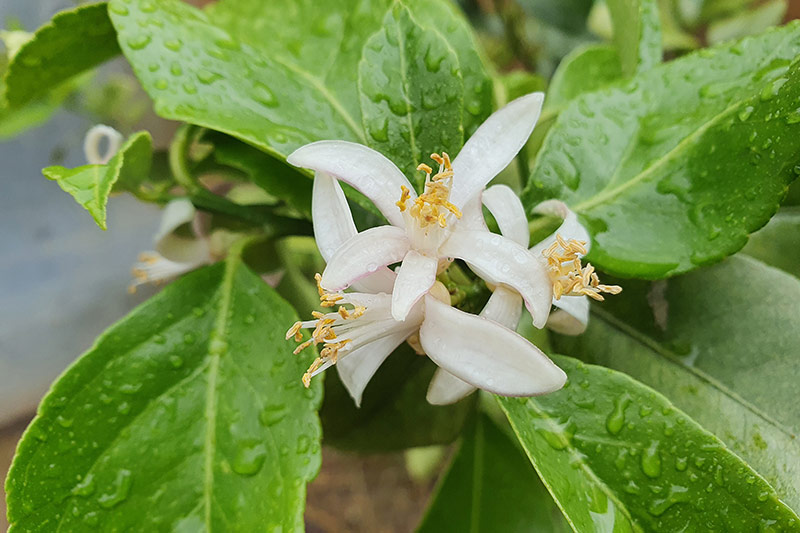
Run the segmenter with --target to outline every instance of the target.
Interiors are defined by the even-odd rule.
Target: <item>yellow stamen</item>
[[[443,228],[447,227],[447,218],[448,212],[453,214],[457,218],[461,218],[462,213],[449,199],[454,174],[452,169],[452,165],[448,154],[443,152],[442,155],[432,153],[431,158],[440,165],[439,171],[433,176],[431,167],[425,164],[420,164],[417,169],[426,172],[425,191],[414,200],[410,208],[410,215],[416,219],[423,228],[429,225],[436,224]],[[401,197],[396,204],[402,212],[408,208],[408,201],[410,197],[410,192],[407,187],[401,185]]]
[[[604,298],[601,293],[618,294],[622,291],[621,287],[601,284],[594,268],[590,263],[583,267],[580,256],[587,253],[585,246],[587,242],[571,239],[567,241],[557,233],[556,241],[542,252],[543,256],[547,259],[550,277],[553,285],[553,296],[557,300],[564,296],[573,296],[584,295],[603,302]]]
[[[312,374],[324,364],[329,361],[335,364],[338,358],[338,354],[352,339],[338,339],[333,327],[340,320],[353,320],[363,316],[367,308],[360,306],[353,306],[352,310],[337,304],[345,297],[339,293],[330,293],[321,286],[321,275],[316,273],[315,278],[322,308],[339,306],[335,313],[324,313],[317,311],[312,311],[312,316],[316,321],[310,339],[303,342],[303,336],[301,332],[303,322],[295,322],[286,334],[286,339],[294,338],[296,342],[300,343],[293,352],[295,356],[310,346],[322,344],[323,348],[302,379],[305,386],[309,387]]]

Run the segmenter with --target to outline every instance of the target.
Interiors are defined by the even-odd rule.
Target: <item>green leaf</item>
[[[601,89],[622,78],[622,73],[619,56],[615,47],[603,44],[591,44],[575,48],[560,62],[547,89],[543,110],[528,144],[531,159],[538,153],[548,132],[555,122],[560,112],[573,100],[584,93]]]
[[[659,8],[657,0],[606,0],[614,29],[613,36],[615,44],[618,49],[623,72],[627,76],[646,71],[662,62],[662,40],[659,16]]]
[[[283,201],[303,215],[310,219],[311,213],[312,182],[307,175],[288,165],[228,136],[216,135],[211,140],[214,145],[214,157],[217,162],[244,172],[257,185],[272,195]]]
[[[740,12],[726,19],[712,21],[707,30],[707,39],[709,43],[714,44],[728,40],[735,39],[761,32],[772,26],[779,25],[783,20],[787,10],[787,0],[770,0],[750,10]]]
[[[51,21],[37,30],[31,40],[24,44],[10,62],[5,77],[4,100],[12,107],[19,107],[44,94],[71,78],[104,62],[121,52],[116,40],[116,33],[109,20],[106,3],[102,2],[78,7],[56,14]]]
[[[360,409],[356,406],[333,369],[327,372],[324,403],[320,414],[326,443],[342,449],[365,451],[392,451],[421,446],[450,443],[457,437],[469,413],[474,411],[475,394],[452,406],[432,406],[426,400],[426,392],[436,367],[431,361],[414,353],[407,345],[403,343],[381,366],[365,390]]]
[[[800,278],[800,207],[787,207],[781,209],[770,221],[765,227],[750,236],[747,245],[743,248],[742,252],[764,262],[769,265],[783,270]]]
[[[800,407],[787,399],[795,396],[799,373],[797,363],[800,353],[800,329],[797,303],[800,299],[800,280],[748,257],[737,255],[716,266],[652,285],[627,281],[622,294],[593,309],[587,332],[578,338],[555,338],[555,348],[624,372],[661,392],[746,460],[774,486],[783,500],[796,509],[800,509]]]
[[[600,89],[622,78],[622,72],[619,55],[616,49],[612,46],[600,44],[591,44],[576,49],[564,58],[555,72],[548,88],[543,115],[557,114],[570,102],[582,94]]]
[[[483,532],[491,533],[499,531],[506,533],[526,532],[543,533],[565,533],[570,530],[557,507],[522,452],[495,424],[487,415],[479,414],[465,429],[460,446],[438,486],[417,533],[453,531],[478,533]]]
[[[43,174],[49,179],[56,181],[61,188],[70,195],[91,214],[100,229],[106,230],[106,207],[110,193],[115,190],[135,190],[141,182],[148,177],[152,160],[152,139],[148,132],[139,132],[130,137],[113,158],[106,165],[87,165],[71,169],[60,166],[53,166],[43,169]]]
[[[320,401],[320,384],[305,391],[299,382],[308,358],[294,356],[282,333],[296,318],[294,310],[233,254],[225,263],[206,267],[175,282],[112,328],[53,385],[21,442],[6,484],[11,531],[242,531],[271,530],[296,531],[302,529],[306,482],[314,477],[320,465],[320,427],[315,411]]]
[[[626,84],[583,95],[571,103],[552,128],[539,155],[523,198],[529,209],[544,198],[563,198],[579,215],[593,236],[590,261],[617,275],[657,278],[684,272],[731,254],[744,246],[748,233],[764,225],[776,209],[794,175],[791,170],[800,149],[800,121],[795,122],[793,112],[800,94],[800,63],[789,68],[790,61],[800,53],[800,24],[794,23],[756,37],[691,54],[644,72]]]
[[[429,163],[428,154],[448,151],[454,154],[459,151],[463,142],[462,112],[464,89],[456,54],[437,32],[424,29],[417,23],[403,4],[395,3],[383,20],[383,27],[366,42],[358,69],[358,75],[363,124],[369,145],[394,160],[419,191],[423,188],[424,176],[416,167],[421,163]]]
[[[676,408],[663,396],[625,375],[606,368],[588,365],[566,357],[554,356],[554,360],[570,377],[564,390],[537,398],[498,398],[527,454],[574,529],[579,532],[610,531],[666,532],[685,531],[761,531],[767,528],[777,531],[795,531],[800,525],[800,519],[780,501],[770,485],[713,436]]]
[[[111,0],[111,18],[120,35],[123,50],[148,94],[154,99],[157,113],[166,118],[182,120],[227,133],[274,155],[284,157],[303,144],[322,139],[340,139],[365,143],[357,84],[357,66],[364,43],[380,25],[390,1],[384,0],[357,7],[355,0],[346,0],[321,8],[319,2],[264,2],[252,0],[227,0],[210,7],[208,15],[178,0],[163,0],[155,4],[150,0]],[[459,53],[462,75],[471,97],[465,101],[464,113],[474,127],[491,111],[491,84],[476,52],[466,24],[448,3],[415,1],[428,29],[442,26],[445,36]]]

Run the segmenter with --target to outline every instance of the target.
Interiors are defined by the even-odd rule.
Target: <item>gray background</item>
[[[108,230],[104,232],[95,225],[91,216],[55,183],[43,178],[40,169],[51,164],[55,150],[66,154],[58,163],[70,167],[85,164],[81,147],[84,133],[92,124],[85,118],[62,111],[46,124],[11,140],[0,142],[0,427],[30,415],[53,379],[75,358],[90,347],[95,337],[144,298],[143,294],[131,296],[126,293],[131,267],[139,252],[150,247],[158,219],[158,210],[126,196],[112,198],[108,207]],[[0,22],[4,28],[9,17],[20,19],[27,30],[33,30],[59,10],[73,6],[75,2],[63,0],[0,0]]]

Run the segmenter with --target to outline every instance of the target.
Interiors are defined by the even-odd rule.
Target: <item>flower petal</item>
[[[440,255],[464,259],[485,281],[496,284],[505,284],[519,292],[532,316],[534,325],[539,328],[544,327],[551,307],[552,295],[552,286],[544,262],[539,260],[524,247],[509,239],[499,235],[480,231],[457,231],[452,233],[448,240],[439,249]]]
[[[106,164],[118,151],[122,144],[124,139],[121,133],[113,128],[102,124],[94,125],[86,134],[83,146],[85,158],[89,164]],[[103,139],[108,140],[104,154],[100,154],[100,145]]]
[[[563,202],[558,200],[553,199],[542,202],[535,207],[533,211],[535,213],[560,217],[565,221],[560,226],[555,232],[533,247],[532,250],[540,258],[541,252],[555,242],[556,234],[561,235],[565,240],[573,239],[585,242],[587,251],[591,249],[591,239],[589,234],[585,227],[580,223],[576,214]]]
[[[452,164],[455,177],[450,199],[456,206],[461,207],[510,163],[527,141],[539,117],[544,97],[542,92],[528,94],[514,100],[490,116],[475,132],[465,144]]]
[[[589,320],[589,309],[590,303],[588,297],[584,296],[563,296],[559,299],[552,302],[558,308],[550,314],[547,323],[547,327],[555,332],[567,335],[579,335],[585,331]]]
[[[498,285],[479,315],[510,329],[515,330],[519,322],[522,306],[522,298],[514,291]],[[457,402],[474,391],[475,387],[465,382],[440,367],[434,375],[427,392],[427,401],[434,405],[447,405]]]
[[[411,333],[406,327],[378,340],[363,346],[353,351],[342,354],[336,365],[341,380],[355,402],[356,406],[360,406],[363,393],[368,383],[383,362]]]
[[[323,273],[321,284],[325,289],[333,291],[343,290],[353,283],[375,272],[380,268],[389,264],[401,261],[409,250],[410,244],[403,229],[389,225],[374,227],[355,235],[342,244],[329,261]]]
[[[488,231],[484,217],[482,207],[482,197],[483,191],[480,191],[475,195],[462,207],[462,216],[455,225],[455,231],[472,230],[479,230]]]
[[[378,270],[355,282],[351,286],[354,290],[369,293],[382,293],[391,294],[396,280],[396,274],[390,269],[384,266],[378,268]]]
[[[449,405],[457,402],[464,398],[477,389],[473,386],[440,367],[436,371],[430,383],[427,393],[426,398],[429,403],[433,405]]]
[[[208,239],[196,238],[176,235],[175,231],[180,227],[186,224],[192,223],[196,215],[196,211],[193,205],[188,199],[183,198],[171,201],[166,205],[163,212],[160,226],[155,238],[155,251],[170,262],[185,263],[197,266],[210,261],[210,251]]]
[[[313,182],[312,203],[312,218],[316,243],[323,258],[327,262],[342,244],[357,233],[350,209],[340,185],[337,180],[328,173],[317,171]]]
[[[408,188],[412,199],[417,197],[413,187],[400,170],[388,159],[378,152],[360,144],[344,141],[318,141],[299,148],[286,158],[289,163],[296,166],[326,172],[356,188],[371,200],[392,225],[404,227],[403,216],[396,204],[400,197],[402,185]]]
[[[486,189],[483,193],[482,199],[483,203],[494,217],[497,222],[502,235],[513,240],[519,244],[527,248],[529,244],[529,235],[528,223],[524,208],[519,198],[510,187],[503,185],[496,185]]]
[[[566,381],[566,374],[551,361],[546,355],[520,335],[488,319],[463,312],[426,295],[425,300],[425,316],[420,331],[420,342],[427,355],[438,365],[462,380],[484,390],[506,396],[529,396],[548,393],[560,389]]]
[[[414,250],[410,250],[405,256],[399,269],[392,293],[392,314],[395,320],[404,321],[412,307],[419,301],[422,296],[428,292],[435,282],[438,264],[437,258],[428,257]]]
[[[479,315],[494,321],[513,331],[517,329],[522,311],[522,297],[515,291],[502,286],[497,286]]]

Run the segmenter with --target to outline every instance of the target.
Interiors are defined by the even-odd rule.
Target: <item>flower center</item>
[[[312,312],[313,320],[304,322],[300,321],[296,322],[286,333],[286,339],[294,338],[299,344],[303,339],[300,329],[314,327],[311,338],[300,344],[294,351],[295,355],[311,345],[324,344],[317,357],[303,376],[302,380],[305,387],[309,387],[311,378],[320,373],[337,362],[339,351],[353,341],[349,338],[340,338],[341,331],[343,323],[360,317],[366,312],[366,307],[356,306],[349,310],[344,305],[339,305],[337,311],[329,313]],[[320,305],[327,308],[334,307],[340,303],[348,304],[346,296],[341,293],[329,293],[320,286],[321,274],[316,274],[317,287],[320,297]],[[338,335],[336,329],[340,330]]]
[[[439,171],[433,176],[431,167],[423,163],[416,168],[426,173],[425,188],[423,193],[415,199],[409,209],[407,204],[410,198],[410,192],[407,187],[401,186],[401,198],[396,204],[402,213],[408,208],[412,218],[416,219],[421,227],[425,228],[430,225],[437,224],[442,228],[447,227],[447,216],[450,212],[457,218],[461,218],[462,214],[458,207],[449,202],[449,198],[454,176],[450,159],[447,153],[443,152],[441,155],[434,153],[430,158],[439,164]]]
[[[593,266],[589,264],[582,266],[580,257],[588,252],[585,247],[586,242],[573,239],[567,241],[557,234],[555,242],[542,252],[548,263],[549,273],[553,288],[554,299],[558,300],[563,296],[576,296],[585,295],[602,302],[604,298],[601,293],[617,294],[622,291],[622,287],[615,285],[610,286],[601,284]]]

